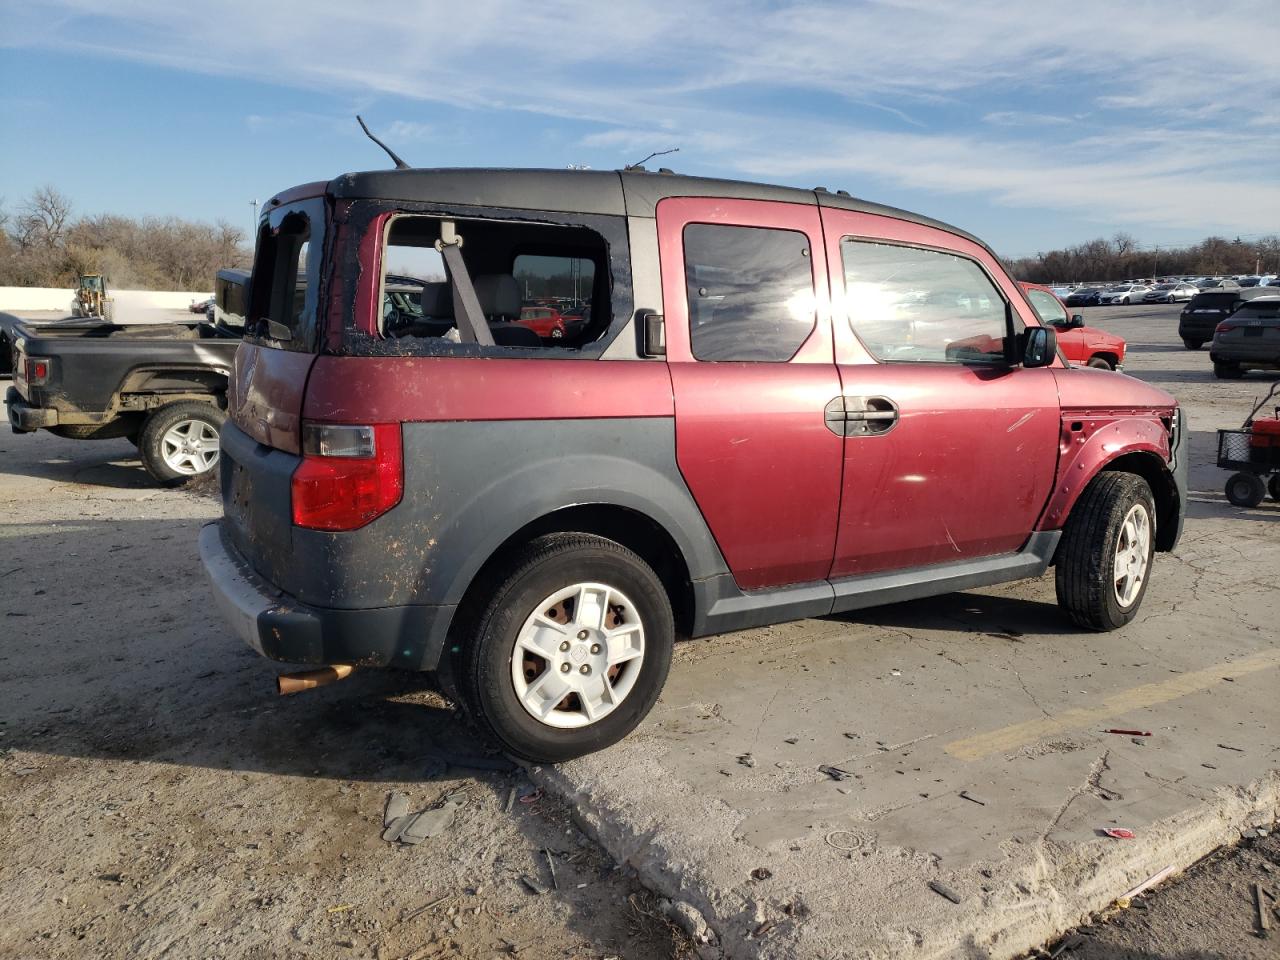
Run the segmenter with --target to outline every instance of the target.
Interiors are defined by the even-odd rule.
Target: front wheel
[[[1130,298],[1126,297],[1125,297],[1120,300],[1120,303],[1124,305],[1128,305],[1130,302]]]
[[[1244,371],[1238,363],[1227,361],[1214,361],[1213,367],[1215,376],[1220,379],[1239,379],[1243,377]]]
[[[1056,591],[1059,604],[1080,627],[1100,631],[1113,630],[1130,622],[1136,615],[1146,591],[1154,551],[1155,515],[1153,494],[1145,480],[1131,473],[1104,472],[1090,483],[1069,515],[1058,550],[1056,569]]]
[[[165,485],[179,484],[214,469],[218,463],[220,431],[225,421],[225,413],[213,404],[196,401],[182,401],[158,408],[148,415],[139,434],[138,447],[143,466],[154,479]]]
[[[1110,370],[1114,370],[1113,365],[1105,359],[1101,357],[1096,356],[1089,359],[1086,366],[1101,369]]]
[[[1280,473],[1272,475],[1268,481],[1267,488],[1269,494],[1272,500],[1280,502]]]
[[[1181,338],[1185,348],[1189,350],[1199,350],[1202,348],[1204,341],[1195,339],[1185,338]]]
[[[1225,489],[1226,498],[1234,505],[1241,507],[1252,508],[1258,506],[1266,496],[1267,486],[1258,475],[1250,473],[1239,472],[1234,474],[1228,479]],[[1277,479],[1273,477],[1273,483]]]
[[[669,672],[674,636],[673,613],[664,587],[652,569],[638,555],[611,540],[584,534],[558,533],[534,539],[488,587],[489,597],[460,656],[455,681],[467,712],[510,753],[533,762],[560,762],[608,747],[629,734],[652,709]]]

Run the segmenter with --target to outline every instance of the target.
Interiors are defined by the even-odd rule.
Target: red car
[[[557,309],[544,306],[523,306],[520,311],[519,319],[514,322],[534,331],[541,339],[563,339],[568,329],[565,320]]]
[[[219,607],[241,639],[269,659],[324,667],[305,678],[312,686],[380,665],[428,672],[507,751],[535,762],[556,762],[609,746],[640,724],[663,690],[677,637],[695,637],[934,596],[1054,572],[1059,608],[1082,630],[1112,630],[1132,621],[1158,568],[1154,556],[1177,545],[1187,496],[1188,434],[1175,398],[1148,383],[1063,363],[1052,326],[1043,325],[991,249],[972,235],[918,215],[831,193],[637,171],[405,169],[352,174],[283,192],[263,208],[245,332],[230,379],[220,461],[224,517],[201,530],[199,547]],[[440,249],[449,278],[437,301],[454,322],[448,331],[385,332],[381,307],[388,250]],[[554,340],[490,317],[520,315],[519,273],[533,250],[544,273],[589,276],[591,319],[580,333]]]
[[[1120,337],[1097,328],[1086,326],[1082,314],[1071,314],[1061,299],[1048,286],[1018,281],[1019,286],[1042,323],[1054,327],[1059,347],[1070,362],[1077,365],[1121,371],[1126,349],[1126,341]]]

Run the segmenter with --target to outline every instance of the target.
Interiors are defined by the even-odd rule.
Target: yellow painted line
[[[1183,674],[1166,681],[1142,685],[1110,695],[1097,707],[1071,709],[1062,713],[1004,727],[990,732],[951,742],[943,747],[946,753],[961,760],[975,760],[1017,749],[1063,731],[1094,726],[1134,712],[1212,688],[1223,683],[1226,676],[1236,677],[1280,666],[1280,650],[1261,652],[1242,659]]]

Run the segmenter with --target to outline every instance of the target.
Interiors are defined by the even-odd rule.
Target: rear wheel
[[[670,602],[658,577],[635,553],[610,540],[583,534],[559,533],[533,540],[484,590],[489,594],[451,679],[469,714],[512,754],[533,762],[560,762],[610,746],[629,734],[651,710],[667,678],[675,627]]]
[[[1100,631],[1113,630],[1130,622],[1137,613],[1148,584],[1154,549],[1155,518],[1154,499],[1146,481],[1133,474],[1106,471],[1090,483],[1069,515],[1058,551],[1056,570],[1056,591],[1059,604],[1081,627]]]
[[[1220,379],[1239,379],[1243,377],[1244,371],[1238,363],[1229,361],[1214,361],[1214,375]]]
[[[1225,492],[1227,499],[1236,506],[1250,508],[1258,506],[1263,500],[1267,493],[1267,486],[1259,476],[1249,473],[1239,472],[1232,475],[1226,483]],[[1273,483],[1277,479],[1273,477]]]
[[[147,417],[139,434],[138,447],[143,466],[154,479],[163,484],[178,484],[214,469],[218,463],[220,431],[225,420],[225,413],[213,404],[196,401],[183,401],[158,408]]]
[[[1267,488],[1269,494],[1272,500],[1276,501],[1280,501],[1280,473],[1272,475],[1268,481]]]
[[[1200,350],[1203,346],[1204,341],[1184,337],[1182,340],[1185,348],[1189,350]]]

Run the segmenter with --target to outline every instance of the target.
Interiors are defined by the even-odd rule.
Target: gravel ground
[[[419,676],[372,671],[295,699],[273,696],[274,669],[229,635],[212,604],[193,546],[199,526],[220,512],[212,490],[155,490],[126,441],[74,442],[43,435],[0,435],[0,904],[1,957],[484,957],[681,958],[693,954],[625,864],[617,865],[575,827],[560,802],[536,792],[519,771],[466,769],[463,765],[493,758]],[[1280,933],[1265,941],[1253,937],[1245,884],[1263,878],[1277,891],[1278,848],[1273,838],[1206,861],[1183,882],[1090,929],[1078,957],[1138,960],[1279,956]],[[1158,380],[1215,412],[1193,426],[1202,465],[1215,427],[1237,425],[1241,401],[1265,388],[1259,378],[1225,386],[1205,376],[1206,354],[1177,354],[1147,330],[1176,322],[1176,309],[1155,307],[1092,309],[1086,317],[1131,339],[1130,371],[1142,376],[1143,357],[1161,360]],[[415,847],[395,847],[380,839],[386,797],[401,790],[417,810],[454,795],[460,806],[450,830]],[[1194,495],[1221,501],[1221,472],[1201,467],[1192,479]]]

